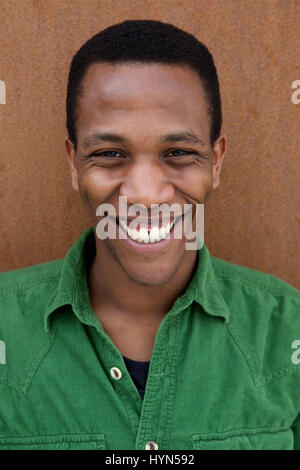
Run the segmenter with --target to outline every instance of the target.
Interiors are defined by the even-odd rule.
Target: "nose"
[[[120,196],[127,196],[127,204],[142,204],[151,209],[151,204],[171,203],[175,198],[175,192],[174,187],[168,176],[165,168],[157,162],[150,161],[145,159],[144,163],[141,161],[134,164],[128,171],[120,187]]]

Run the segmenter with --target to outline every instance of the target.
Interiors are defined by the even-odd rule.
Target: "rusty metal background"
[[[207,206],[205,222],[205,241],[212,255],[275,275],[300,288],[300,160],[299,149],[300,127],[300,104],[293,104],[291,100],[293,80],[300,80],[299,60],[300,44],[300,0],[277,1],[273,0],[177,0],[0,0],[0,79],[6,83],[6,104],[0,104],[0,272],[64,257],[71,245],[90,223],[82,208],[78,195],[73,191],[64,147],[65,127],[65,100],[68,68],[72,56],[85,40],[105,27],[127,19],[156,19],[172,23],[194,34],[209,47],[215,59],[220,79],[224,118],[224,127],[229,139],[228,153],[224,161],[221,183]]]

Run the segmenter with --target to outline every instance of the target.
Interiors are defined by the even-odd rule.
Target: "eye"
[[[167,156],[173,154],[173,156],[177,157],[180,156],[187,155],[191,155],[195,153],[196,152],[179,149],[176,149],[171,151],[166,154]]]
[[[196,160],[198,154],[195,151],[180,149],[169,150],[165,155],[165,156],[167,163],[171,165],[182,166],[188,166],[193,164]]]
[[[106,150],[104,151],[95,153],[90,156],[95,157],[102,157],[114,158],[114,157],[118,158],[122,158],[124,157],[120,152],[111,150]]]
[[[209,160],[209,152],[201,152],[194,150],[174,149],[169,151],[165,154],[165,158],[166,158],[169,164],[177,165],[182,166],[187,166],[195,164],[204,163]]]

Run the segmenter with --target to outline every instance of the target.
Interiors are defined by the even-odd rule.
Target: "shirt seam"
[[[247,352],[245,346],[242,347],[242,342],[237,332],[233,329],[232,325],[226,324],[230,334],[232,337],[247,363],[252,375],[253,380],[255,385],[258,389],[262,389],[266,385],[285,376],[290,375],[300,370],[300,367],[296,367],[295,365],[291,365],[280,369],[277,369],[266,376],[259,379],[257,372],[256,374],[255,366],[250,356]]]
[[[180,315],[174,318],[175,338],[173,345],[173,367],[174,367],[172,375],[171,374],[172,379],[172,383],[169,389],[168,417],[169,421],[168,434],[165,438],[163,442],[164,442],[164,447],[168,450],[171,434],[172,434],[173,426],[174,418],[173,420],[174,415],[174,411],[176,398],[177,372],[176,365],[178,358],[179,340],[178,342],[179,332],[179,322],[181,313],[180,311]]]
[[[259,380],[255,370],[255,367],[253,363],[251,358],[244,347],[242,347],[242,343],[237,332],[233,330],[233,326],[228,324],[230,323],[225,323],[226,328],[227,327],[228,331],[234,342],[238,348],[248,366],[250,370],[253,381],[256,387],[259,388]]]
[[[141,413],[139,427],[136,439],[136,443],[135,448],[142,442],[146,442],[146,433],[149,432],[149,425],[153,407],[153,399],[155,390],[158,385],[158,380],[160,380],[161,374],[156,372],[154,375],[151,369],[151,373],[155,378],[155,382],[152,378],[152,384],[151,381],[148,385],[148,389],[147,392],[146,401],[144,401]],[[161,353],[163,346],[162,342],[160,337],[160,341],[157,350],[156,356],[160,358],[162,355]],[[153,358],[151,358],[150,367],[148,373],[150,373],[150,369],[153,364]],[[142,427],[142,432],[140,436],[141,431],[140,427]]]
[[[35,361],[35,365],[32,365],[32,370],[35,366],[35,368],[32,372],[32,374],[31,378],[28,378],[26,382],[25,382],[27,386],[27,390],[26,393],[28,393],[31,385],[33,381],[34,377],[37,372],[39,367],[53,346],[55,342],[56,338],[56,335],[58,328],[68,316],[66,313],[62,318],[58,319],[54,327],[52,337],[47,348],[45,347],[43,351],[38,356]]]
[[[137,426],[135,426],[133,414],[131,408],[129,411],[127,404],[127,394],[125,390],[124,390],[120,387],[115,386],[114,388],[115,392],[120,400],[127,416],[128,417],[131,428],[133,439],[133,441],[135,437],[139,427],[139,419],[137,419]],[[131,395],[130,398],[132,398]]]
[[[234,437],[245,435],[257,434],[264,433],[271,433],[284,432],[292,428],[291,427],[292,423],[288,423],[281,426],[268,425],[261,427],[252,427],[250,426],[241,428],[233,429],[226,431],[214,433],[208,432],[210,433],[196,433],[192,435],[192,440],[217,440],[215,439],[221,440],[225,440],[229,438]],[[255,431],[250,433],[246,431]],[[229,436],[223,436],[227,434]],[[200,438],[203,437],[203,439]]]
[[[6,385],[14,388],[18,391],[22,393],[26,396],[28,394],[31,384],[38,369],[42,362],[45,358],[48,353],[51,349],[55,341],[56,337],[56,332],[59,325],[64,321],[67,315],[58,320],[53,330],[47,338],[46,344],[40,349],[28,367],[27,373],[22,385],[18,385],[15,381],[11,380],[5,380],[1,379],[0,382]]]
[[[16,285],[10,288],[4,290],[0,290],[0,297],[2,298],[7,296],[13,293],[17,293],[22,292],[28,289],[28,290],[40,285],[45,284],[49,282],[52,283],[57,282],[58,278],[59,279],[60,275],[54,275],[52,276],[48,276],[44,278],[40,278],[40,279],[36,281],[32,281],[31,283],[19,285]]]
[[[263,385],[271,383],[283,377],[294,374],[295,373],[300,371],[300,367],[295,365],[291,365],[282,369],[279,369],[266,376],[265,378],[261,380],[262,384]]]
[[[0,436],[0,443],[13,444],[17,444],[16,439],[21,440],[28,440],[30,445],[33,440],[40,438],[45,438],[45,443],[53,443],[52,439],[57,439],[62,442],[69,442],[72,438],[74,442],[87,442],[94,441],[94,439],[98,439],[102,440],[106,439],[104,433],[86,433],[76,434],[65,432],[62,434],[50,434],[41,432],[38,434],[31,435],[26,434],[21,436]]]
[[[230,321],[230,312],[228,306],[220,292],[217,284],[216,277],[214,276],[212,276],[213,285],[215,293],[216,293],[219,298],[219,303],[220,301],[223,305],[224,309],[227,309],[227,314],[226,312],[221,314],[222,316],[225,320],[225,324]],[[218,310],[216,303],[213,297],[212,298],[213,302],[215,306],[215,310]]]
[[[292,286],[287,287],[283,286],[273,287],[266,284],[265,283],[259,284],[255,281],[251,280],[247,277],[239,278],[240,277],[229,276],[215,269],[216,275],[221,278],[234,281],[242,285],[246,284],[252,287],[255,287],[261,290],[264,290],[271,293],[276,297],[290,296],[295,299],[299,301],[300,292],[288,291],[290,287],[293,289],[297,289]],[[287,290],[284,292],[278,293],[278,287],[282,288]],[[277,280],[282,281],[280,279]]]

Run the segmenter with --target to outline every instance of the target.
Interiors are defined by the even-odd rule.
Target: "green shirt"
[[[95,230],[91,226],[73,245],[65,258],[0,274],[0,449],[152,449],[167,450],[220,449],[300,449],[300,292],[289,284],[273,276],[233,264],[211,256],[205,244],[198,251],[198,263],[187,289],[175,302],[158,327],[143,401],[126,368],[121,354],[104,331],[98,318],[92,310],[88,292],[87,273],[95,252]]]

